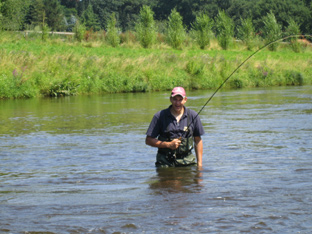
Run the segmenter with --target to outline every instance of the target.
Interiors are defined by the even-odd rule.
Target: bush
[[[106,39],[109,44],[114,47],[117,47],[119,45],[120,41],[120,39],[118,33],[118,29],[116,27],[117,19],[116,21],[115,13],[112,13],[111,17],[110,18],[107,23],[107,30]]]
[[[86,28],[85,25],[81,24],[80,23],[77,19],[74,29],[75,37],[75,39],[80,42],[83,40],[83,39],[86,32]]]
[[[293,71],[288,71],[286,74],[286,84],[289,85],[303,85],[304,83],[304,79],[303,75],[299,72]]]
[[[145,48],[147,48],[154,44],[156,39],[156,31],[154,19],[153,17],[154,13],[150,8],[149,6],[143,6],[140,11],[139,20],[135,27],[136,28],[136,32],[141,45]]]
[[[301,46],[297,39],[297,36],[294,36],[296,35],[300,35],[300,26],[292,19],[291,18],[288,22],[289,25],[288,26],[286,30],[288,36],[294,35],[289,41],[290,41],[290,45],[293,51],[297,53],[301,52]]]
[[[198,45],[199,45],[200,49],[204,49],[205,47],[210,45],[210,41],[212,33],[212,22],[208,15],[201,13],[203,14],[201,14],[197,16],[194,24],[192,24],[192,32]]]
[[[232,42],[234,34],[234,24],[232,19],[223,11],[220,11],[220,9],[217,17],[216,20],[217,37],[219,44],[220,45],[222,49],[227,50],[230,46]]]
[[[46,41],[48,37],[50,30],[50,28],[46,25],[48,24],[43,23],[42,28],[42,41]]]
[[[264,26],[263,30],[266,43],[268,44],[277,40],[280,38],[281,38],[282,34],[281,25],[278,24],[274,14],[271,12],[270,11],[263,19]],[[278,44],[277,43],[273,43],[268,46],[268,47],[270,51],[276,51],[278,46]]]
[[[182,47],[183,41],[185,40],[186,36],[185,30],[183,24],[183,19],[181,15],[175,10],[177,9],[173,9],[168,19],[169,20],[168,24],[167,33],[167,40],[170,46],[171,46],[175,49],[181,49]]]
[[[252,50],[254,46],[255,42],[255,30],[251,18],[243,19],[241,17],[241,26],[238,27],[238,35],[239,37],[244,43],[247,47],[248,50]]]

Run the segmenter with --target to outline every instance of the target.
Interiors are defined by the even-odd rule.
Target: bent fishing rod
[[[199,115],[202,111],[207,105],[215,95],[223,86],[233,75],[239,69],[252,57],[263,49],[267,47],[272,44],[276,43],[276,42],[284,40],[288,38],[295,37],[304,37],[302,38],[308,37],[312,37],[312,35],[289,35],[272,41],[266,44],[254,52],[249,56],[235,69],[234,70],[221,84],[214,92],[202,107],[197,114],[193,119],[189,125],[187,127],[187,132],[190,126]]]

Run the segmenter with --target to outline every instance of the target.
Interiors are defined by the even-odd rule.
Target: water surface
[[[169,105],[168,92],[135,94],[120,94],[86,97],[71,97],[54,99],[0,100],[0,233],[170,233],[310,233],[312,225],[312,86],[220,91],[200,114],[206,133],[203,137],[204,145],[203,171],[195,167],[158,170],[154,167],[156,149],[144,145],[145,133],[153,114]],[[198,111],[210,96],[213,91],[191,91],[186,106]]]

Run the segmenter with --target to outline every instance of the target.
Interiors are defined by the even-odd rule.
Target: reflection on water
[[[150,183],[150,188],[155,191],[155,193],[159,194],[168,193],[177,193],[181,192],[186,193],[193,193],[200,192],[201,184],[202,180],[202,172],[196,169],[198,167],[194,167],[189,167],[167,168],[156,168],[157,176],[151,179],[154,181]]]
[[[155,169],[156,149],[145,145],[145,133],[154,113],[169,106],[169,93],[118,94],[88,97],[70,97],[54,99],[0,100],[0,233],[244,233],[310,233],[312,229],[312,169],[312,86],[222,91],[218,93],[200,115],[206,133],[203,137],[204,151],[202,171],[194,167]],[[187,106],[198,111],[211,95],[212,91],[189,91]]]

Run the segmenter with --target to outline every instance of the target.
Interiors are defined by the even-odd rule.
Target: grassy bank
[[[124,44],[117,48],[110,47],[98,41],[78,43],[57,38],[43,42],[37,38],[24,38],[22,34],[8,34],[1,33],[0,38],[0,98],[14,98],[67,95],[74,95],[122,92],[141,92],[161,90],[169,90],[175,86],[183,86],[189,89],[214,89],[220,85],[224,79],[228,77],[240,63],[253,53],[248,51],[242,46],[237,44],[233,49],[227,51],[221,50],[216,46],[206,50],[201,50],[195,47],[191,46],[182,50],[174,50],[160,44],[150,49],[144,49],[134,44]],[[264,50],[257,54],[238,70],[223,88],[231,88],[300,85],[312,83],[312,48],[306,48],[303,53],[295,53],[283,43],[276,53]]]

